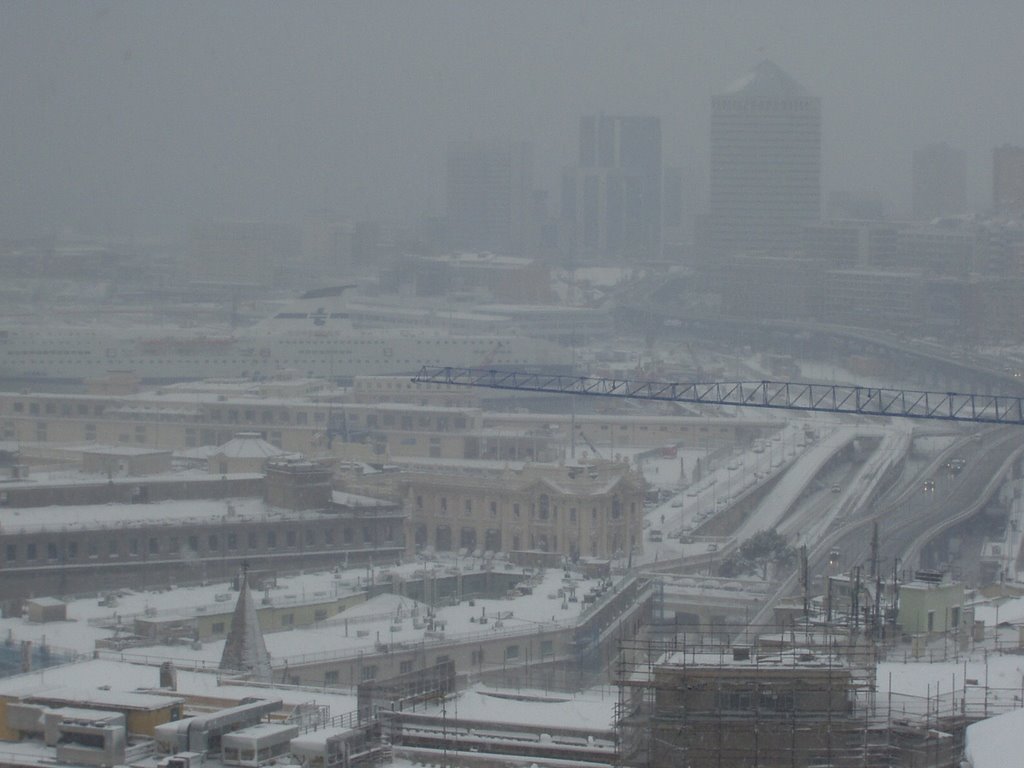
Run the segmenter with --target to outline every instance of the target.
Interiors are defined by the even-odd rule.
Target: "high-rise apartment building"
[[[578,165],[564,171],[562,185],[562,212],[566,248],[575,255],[631,261],[645,261],[659,258],[661,253],[662,217],[662,147],[660,118],[653,116],[614,116],[599,115],[581,117]]]
[[[964,152],[942,143],[930,145],[914,152],[912,164],[913,187],[912,192],[913,216],[917,219],[932,219],[966,213],[966,157]]]
[[[804,227],[819,221],[821,200],[821,100],[809,94],[798,82],[771,61],[765,61],[712,100],[709,215],[703,223],[701,249],[707,258],[715,259],[742,252],[763,252],[777,254],[799,247]]]
[[[449,144],[447,158],[447,205],[449,246],[458,249],[492,252],[502,254],[521,254],[528,238],[532,187],[532,147],[526,142],[454,142]]]
[[[1024,147],[1018,146],[1004,145],[993,150],[993,207],[996,214],[1002,215],[1019,216],[1024,214]]]

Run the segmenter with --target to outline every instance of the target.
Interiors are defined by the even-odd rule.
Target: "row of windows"
[[[756,710],[762,712],[792,712],[794,707],[794,698],[793,691],[787,690],[762,689],[758,691],[743,690],[737,691],[720,691],[716,693],[716,709],[723,711],[729,711],[748,712]]]
[[[536,505],[530,505],[530,519],[558,521],[559,508],[557,504],[551,504],[550,497],[546,494],[541,494]],[[622,503],[619,496],[612,497],[610,517],[615,520],[622,518]],[[473,513],[473,499],[463,499],[462,517],[471,517]],[[442,496],[439,500],[439,512],[440,516],[446,516],[449,510],[448,497]],[[488,510],[491,518],[497,518],[499,514],[497,501],[488,501]],[[521,503],[512,503],[512,516],[517,519],[521,518]],[[424,501],[422,495],[415,495],[415,508],[419,511],[424,511]],[[569,522],[577,522],[577,507],[569,507]],[[591,507],[591,519],[596,522],[598,518],[598,507]],[[629,515],[634,516],[637,511],[636,502],[630,502]]]
[[[12,356],[39,355],[72,355],[87,356],[91,355],[91,350],[75,349],[59,349],[49,350],[34,349],[30,350],[10,350],[7,355]]]
[[[73,410],[71,403],[59,403],[50,401],[45,403],[35,402],[28,402],[27,412],[31,415],[39,415],[43,413],[50,415],[57,414],[59,409],[60,414],[64,416],[77,415],[81,416],[94,415],[98,416],[103,414],[106,405],[100,404],[91,405],[84,403],[76,403]],[[21,401],[14,401],[12,406],[15,413],[26,413],[26,403]]]
[[[63,557],[67,560],[75,560],[83,556],[90,559],[96,558],[103,554],[108,557],[139,556],[144,552],[151,555],[229,551],[237,551],[244,543],[247,550],[273,550],[281,546],[291,550],[298,546],[299,534],[297,530],[287,530],[282,537],[277,530],[266,530],[262,536],[256,531],[249,531],[243,539],[235,532],[200,535],[155,537],[131,537],[125,540],[113,538],[105,541],[92,539],[81,542],[72,539],[65,543]],[[5,545],[5,559],[9,564],[22,560],[30,562],[43,560],[56,561],[62,557],[60,544],[56,541],[42,542],[29,541],[23,544],[9,543]],[[303,538],[305,546],[336,545],[336,529],[326,528],[320,536],[315,529],[306,529]],[[341,528],[341,542],[347,545],[356,544],[357,532],[352,528]],[[380,527],[381,540],[391,543],[395,541],[395,527],[391,524]],[[372,544],[375,540],[373,527],[368,525],[361,528],[361,544]]]
[[[265,409],[260,411],[258,420],[256,409],[238,409],[230,408],[223,411],[219,408],[212,408],[209,412],[209,419],[213,422],[220,422],[226,419],[227,423],[238,423],[242,422],[268,424],[279,423],[286,424],[291,423],[291,412],[287,410],[274,411]],[[309,413],[305,411],[297,411],[295,415],[295,425],[305,425],[309,423]],[[326,421],[327,414],[323,412],[313,412],[313,422],[322,423]]]
[[[63,403],[49,402],[43,403],[35,402],[25,403],[21,401],[15,401],[12,406],[15,413],[26,413],[33,415],[53,415],[70,416],[102,416],[106,406],[98,404],[91,407],[85,403]],[[239,423],[243,421],[257,424],[257,411],[253,409],[225,409],[214,408],[209,411],[209,419],[214,422],[219,422],[226,418],[228,423]],[[128,417],[139,420],[171,420],[180,421],[189,420],[190,416],[178,414],[170,414],[156,409],[149,413],[132,412]],[[273,411],[264,409],[259,412],[259,423],[267,424],[280,423],[289,424],[292,419],[291,412],[287,410]],[[310,421],[309,412],[297,411],[294,418],[296,425],[307,425]],[[328,417],[326,413],[318,411],[312,414],[314,423],[324,423]]]
[[[378,665],[368,664],[362,666],[360,670],[360,679],[365,682],[376,679],[379,673]],[[521,654],[519,644],[512,644],[505,647],[502,655],[505,662],[519,661]],[[542,659],[554,654],[553,640],[541,640],[540,645],[540,655]],[[340,681],[340,674],[338,670],[329,670],[324,673],[324,685],[337,685]],[[483,666],[485,654],[483,648],[471,650],[471,665]],[[401,661],[399,665],[399,674],[407,674],[412,672],[414,668],[414,663],[412,659]],[[436,657],[435,664],[441,664],[450,661],[450,656],[443,654]],[[217,625],[213,625],[215,631]]]
[[[383,414],[366,414],[365,421],[367,428],[385,427],[399,425],[401,429],[410,430],[414,428],[414,420],[412,414],[404,414],[398,417],[393,414],[387,413]],[[461,430],[466,429],[470,422],[465,416],[452,416],[449,422],[449,416],[439,416],[435,418],[421,414],[415,421],[415,426],[429,428],[436,422],[436,429],[444,430],[449,427],[449,423],[454,429]],[[357,414],[349,413],[348,418],[353,425],[358,425],[361,417]]]

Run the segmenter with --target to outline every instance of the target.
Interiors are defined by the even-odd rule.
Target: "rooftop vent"
[[[940,571],[927,569],[925,570],[919,570],[915,572],[915,580],[931,584],[938,584],[942,582],[943,578],[943,573]]]

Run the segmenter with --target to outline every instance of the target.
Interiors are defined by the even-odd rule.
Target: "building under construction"
[[[619,672],[620,699],[617,714],[619,765],[658,768],[731,768],[735,766],[773,766],[891,768],[934,768],[959,766],[965,726],[983,715],[969,712],[961,691],[923,700],[908,696],[876,695],[874,649],[845,635],[823,635],[804,631],[799,642],[774,645],[736,646],[702,638],[688,643],[683,635],[671,641],[648,641],[623,644]]]

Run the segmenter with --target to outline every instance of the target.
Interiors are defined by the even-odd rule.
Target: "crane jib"
[[[661,382],[478,368],[425,367],[411,380],[414,382],[544,393],[624,398],[726,406],[738,406],[883,417],[895,417],[980,423],[1024,425],[1024,398],[1017,396],[945,392],[784,381],[689,382]]]

